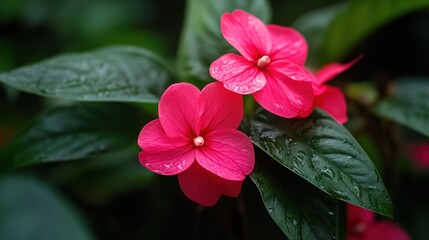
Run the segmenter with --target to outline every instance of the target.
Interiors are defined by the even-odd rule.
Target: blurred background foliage
[[[158,177],[141,167],[137,159],[138,146],[130,143],[129,147],[113,153],[99,155],[84,160],[36,165],[0,176],[0,239],[169,239],[174,238],[197,239],[281,239],[285,237],[266,212],[256,189],[249,180],[245,181],[242,196],[237,199],[224,198],[213,208],[197,207],[181,193],[175,177]],[[370,108],[381,98],[392,95],[395,90],[394,80],[418,76],[423,81],[428,81],[429,32],[426,28],[429,24],[429,1],[396,1],[284,0],[271,0],[272,23],[297,28],[308,40],[310,48],[308,67],[314,70],[331,61],[349,62],[363,53],[363,58],[351,69],[337,78],[333,83],[345,90],[349,106],[349,121],[346,126],[363,146],[377,166],[392,197],[395,208],[395,220],[409,232],[413,239],[425,239],[429,234],[429,214],[428,197],[422,194],[429,184],[429,172],[414,164],[408,150],[412,144],[429,142],[423,134],[376,117]],[[115,44],[126,44],[144,47],[173,63],[176,56],[185,12],[185,1],[165,0],[0,0],[0,73],[65,52],[79,52]],[[65,100],[42,98],[0,85],[0,146],[6,144],[38,113],[54,106],[68,104]],[[128,133],[137,135],[142,126],[153,117],[153,106],[148,105],[134,126],[127,127]],[[292,184],[296,176],[287,176]]]

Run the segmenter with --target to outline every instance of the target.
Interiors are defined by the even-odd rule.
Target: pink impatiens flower
[[[373,239],[381,240],[409,240],[410,238],[408,234],[399,225],[387,220],[376,220],[376,216],[373,212],[360,207],[355,206],[347,203],[347,233],[346,240],[375,240]]]
[[[348,121],[347,113],[347,109],[346,100],[344,95],[340,88],[327,85],[325,83],[334,78],[341,73],[345,71],[357,62],[360,58],[359,56],[358,58],[346,64],[336,63],[331,63],[326,65],[316,72],[315,77],[313,80],[314,102],[314,105],[322,109],[332,116],[338,123],[343,124]],[[304,117],[309,114],[305,113],[300,117]]]
[[[230,53],[223,55],[212,63],[210,67],[210,73],[213,78],[223,83],[225,88],[239,94],[252,94],[255,100],[265,109],[277,115],[287,118],[291,118],[310,114],[313,108],[313,101],[312,76],[303,68],[307,54],[307,44],[305,40],[298,32],[291,28],[274,25],[267,25],[253,15],[241,10],[236,10],[231,13],[225,13],[221,18],[221,31],[224,37],[242,56]]]
[[[193,201],[205,206],[212,206],[217,202],[221,195],[235,197],[239,195],[243,181],[248,174],[254,169],[254,151],[252,143],[248,137],[237,129],[243,118],[243,101],[241,96],[227,90],[218,82],[208,84],[202,91],[188,83],[177,83],[170,86],[161,97],[159,104],[159,118],[152,121],[143,127],[138,138],[138,145],[144,150],[139,155],[139,160],[141,164],[153,172],[164,175],[178,175],[179,184],[184,194]]]

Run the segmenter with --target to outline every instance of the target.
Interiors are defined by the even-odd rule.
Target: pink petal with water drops
[[[153,172],[164,175],[175,175],[187,169],[192,164],[195,159],[195,152],[192,145],[187,141],[183,139],[172,139],[167,136],[161,125],[160,121],[157,119],[148,123],[141,131],[138,138],[138,144],[143,150],[138,156],[141,164]]]
[[[314,105],[322,109],[332,116],[338,123],[342,124],[346,123],[348,119],[347,114],[347,106],[345,97],[343,93],[339,88],[335,87],[331,87],[326,85],[320,88],[321,93],[315,96]]]
[[[210,75],[215,79],[223,83],[224,87],[231,91],[240,94],[251,94],[259,90],[264,87],[266,83],[266,79],[264,74],[255,64],[240,56],[233,54],[225,54],[213,62],[210,67]]]
[[[225,13],[221,18],[221,31],[225,39],[249,61],[254,61],[260,58],[261,56],[266,55],[271,52],[271,43],[270,34],[265,24],[260,20],[254,16],[242,10],[236,10],[231,13]]]
[[[179,184],[183,192],[188,198],[201,205],[206,206],[214,206],[222,195],[233,197],[237,197],[240,193],[243,181],[232,181],[221,178],[210,172],[201,167],[196,161],[194,164],[189,167],[187,171],[183,172],[178,175]]]
[[[242,180],[253,170],[254,164],[254,151],[252,142],[246,134],[234,129],[217,129],[205,136],[205,145],[196,151],[196,160],[203,168],[222,178],[229,180]]]
[[[270,31],[272,43],[272,47],[270,57],[272,61],[285,60],[292,61],[299,65],[304,65],[307,56],[308,48],[307,42],[301,34],[292,28],[288,27],[284,27],[275,25],[267,25],[269,31]]]
[[[203,100],[199,89],[193,85],[188,83],[177,83],[170,86],[162,95],[159,104],[159,118],[164,129],[167,135],[172,138],[182,137],[183,138],[193,138],[195,134],[199,134],[198,130],[199,119],[204,109]]]
[[[162,152],[164,149],[168,149],[176,147],[180,147],[190,144],[189,140],[184,138],[177,138],[173,140],[167,136],[165,132],[159,119],[155,119],[145,125],[140,132],[138,138],[138,145],[143,149],[147,151],[157,150]]]
[[[252,95],[258,103],[264,108],[270,112],[282,117],[291,118],[299,116],[301,112],[306,112],[313,108],[313,101],[314,99],[312,83],[310,82],[312,77],[301,67],[291,62],[282,61],[274,63],[269,66],[270,71],[266,74],[267,82],[264,88]]]
[[[204,100],[205,109],[200,121],[201,128],[203,132],[207,133],[212,131],[215,129],[227,128],[234,129],[238,128],[242,120],[243,116],[243,100],[242,96],[233,92],[229,91],[223,87],[222,83],[214,82],[206,85],[202,91],[202,96]]]

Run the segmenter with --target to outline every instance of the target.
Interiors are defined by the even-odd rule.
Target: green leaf
[[[220,18],[226,12],[231,12],[236,9],[241,9],[253,14],[267,23],[270,19],[270,6],[266,0],[243,0],[239,1],[219,0],[207,0],[203,1],[197,0],[188,0],[185,15],[184,29],[181,36],[178,55],[178,61],[179,73],[182,80],[189,81],[201,80],[206,82],[211,80],[209,73],[209,67],[212,62],[222,55],[235,50],[226,42],[221,34],[220,27]]]
[[[73,195],[78,197],[86,202],[89,202],[96,205],[102,205],[120,196],[133,191],[139,191],[153,184],[156,174],[143,167],[138,160],[138,154],[141,150],[136,143],[135,147],[107,153],[91,157],[89,161],[80,161],[69,164],[63,164],[51,169],[44,171],[44,175],[52,182],[73,192]]]
[[[88,228],[83,221],[82,217],[70,203],[47,185],[34,177],[14,176],[9,176],[11,175],[0,178],[0,239],[26,240],[31,239],[58,240],[56,239],[71,240],[85,240],[94,239]]]
[[[269,115],[259,114],[258,119],[249,122],[245,130],[251,138],[252,142],[281,164],[325,192],[338,199],[369,209],[386,216],[392,217],[392,204],[388,193],[375,167],[367,155],[346,128],[339,124],[323,111],[316,109],[310,116],[304,119],[282,119]]]
[[[429,137],[429,78],[409,77],[404,77],[397,80],[394,86],[395,91],[394,96],[380,101],[375,107],[375,113],[381,117],[391,120],[410,128],[428,137]]]
[[[96,104],[92,103],[56,108],[42,113],[38,116],[17,136],[12,141],[12,142],[0,150],[0,172],[6,171],[29,165],[46,162],[61,161],[79,159],[108,151],[115,150],[130,146],[136,142],[139,129],[139,116],[134,108],[121,104]]]
[[[6,73],[0,74],[0,82],[24,91],[44,96],[86,101],[152,102],[157,102],[161,94],[172,82],[171,72],[166,64],[156,55],[142,48],[127,46],[115,46],[84,53],[60,55],[33,65],[25,66]]]
[[[308,50],[308,54],[306,62],[306,66],[316,69],[321,67],[323,58],[321,52],[322,43],[325,32],[331,22],[341,10],[344,10],[347,5],[346,2],[340,2],[327,7],[311,11],[304,14],[298,18],[293,22],[292,27],[299,31],[305,38],[309,46]]]
[[[337,229],[339,228],[338,223],[339,216],[338,209],[338,201],[309,184],[271,160],[269,156],[261,157],[261,153],[257,158],[256,165],[250,177],[259,190],[266,208],[269,214],[284,233],[290,239],[339,239]]]
[[[429,0],[376,0],[350,0],[348,8],[339,13],[331,23],[326,32],[322,44],[324,62],[339,61],[343,57],[356,45],[365,38],[381,27],[398,18],[414,11],[421,10],[429,6]]]

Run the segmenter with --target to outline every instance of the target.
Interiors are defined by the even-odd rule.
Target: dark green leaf
[[[298,18],[293,22],[292,26],[300,32],[305,38],[308,44],[308,54],[306,64],[306,66],[318,69],[322,65],[321,60],[322,60],[321,49],[322,41],[327,28],[336,15],[347,6],[345,2],[341,2],[328,7],[311,11],[303,15]]]
[[[411,12],[423,9],[429,6],[429,0],[375,0],[351,0],[348,7],[343,11],[339,13],[331,23],[326,32],[322,44],[324,62],[338,61],[359,42],[379,28],[383,26],[391,21]]]
[[[383,100],[376,105],[375,110],[376,114],[382,117],[399,123],[429,137],[429,78],[405,77],[398,80],[395,85],[395,93],[393,97]]]
[[[254,143],[274,159],[284,166],[322,190],[334,197],[345,201],[374,211],[386,216],[392,216],[392,204],[388,193],[378,173],[370,159],[346,128],[339,124],[323,111],[316,109],[313,114],[304,119],[282,119],[267,115],[260,114],[258,120],[250,121],[246,130]]]
[[[60,239],[65,240],[81,240],[94,239],[92,235],[75,208],[60,195],[44,183],[37,179],[32,177],[16,176],[6,176],[0,179],[0,239],[26,240],[31,239],[56,240]]]
[[[11,143],[0,150],[0,172],[2,172],[24,166],[46,162],[72,160],[126,147],[136,142],[139,129],[139,116],[134,108],[120,104],[82,104],[66,107],[62,107],[53,109],[40,114],[17,136],[13,139]]]
[[[0,74],[0,81],[8,85],[24,91],[44,96],[65,98],[74,100],[93,101],[115,101],[138,102],[157,102],[162,93],[172,81],[172,76],[168,67],[154,54],[142,48],[127,46],[119,46],[105,48],[85,53],[61,55],[29,66],[25,66],[6,73]]]
[[[243,0],[239,1],[219,0],[207,0],[203,1],[197,0],[188,0],[187,5],[184,27],[181,38],[178,59],[178,64],[181,78],[187,81],[201,80],[206,81],[211,81],[209,73],[209,67],[212,62],[223,54],[234,51],[232,47],[225,41],[221,34],[220,27],[220,17],[226,12],[231,12],[236,9],[241,9],[253,14],[266,22],[270,20],[270,9],[267,0]]]
[[[338,223],[338,201],[288,171],[270,159],[271,158],[262,152],[257,158],[256,165],[250,177],[256,185],[260,192],[265,206],[269,213],[276,223],[289,239],[339,239],[337,229],[339,228]]]
[[[74,195],[79,197],[87,202],[94,204],[103,204],[117,197],[127,193],[145,188],[152,184],[156,174],[148,170],[141,165],[138,160],[138,152],[142,150],[136,144],[135,147],[99,155],[91,157],[90,161],[86,161],[70,162],[70,164],[63,164],[47,170],[44,176],[48,176],[50,181],[65,187],[69,190],[73,191]]]

